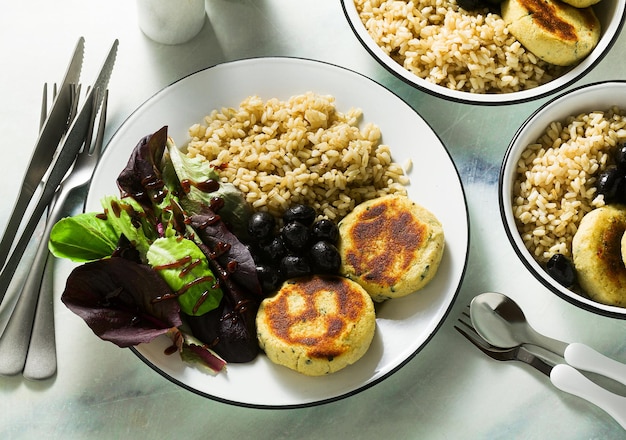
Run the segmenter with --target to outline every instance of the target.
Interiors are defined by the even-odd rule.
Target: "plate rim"
[[[396,365],[384,374],[351,390],[329,397],[300,403],[280,404],[265,404],[244,402],[215,395],[198,389],[185,383],[169,374],[157,366],[141,353],[138,347],[128,347],[132,352],[145,364],[164,378],[188,391],[211,400],[239,407],[259,409],[289,409],[313,407],[341,400],[358,394],[370,388],[388,378],[405,366],[428,344],[443,325],[458,297],[468,266],[471,235],[469,208],[465,188],[458,168],[447,147],[432,127],[413,106],[391,89],[366,75],[346,67],[329,62],[317,60],[305,57],[285,56],[252,56],[215,63],[190,73],[164,86],[145,100],[122,121],[108,140],[104,155],[109,151],[109,144],[114,143],[120,134],[138,113],[173,86],[193,76],[221,66],[250,62],[266,62],[289,61],[310,63],[341,70],[349,74],[357,75],[374,86],[380,87],[407,106],[416,116],[420,118],[438,140],[446,155],[456,177],[463,202],[466,228],[463,232],[467,237],[462,268],[458,274],[458,281],[449,301],[439,321],[425,338],[423,343]],[[92,192],[92,183],[90,182],[87,194],[87,200]]]

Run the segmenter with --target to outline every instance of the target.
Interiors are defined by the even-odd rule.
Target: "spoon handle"
[[[587,345],[580,343],[572,343],[565,349],[564,358],[569,365],[582,370],[600,374],[626,385],[626,364],[621,363],[602,354]]]
[[[626,429],[626,398],[610,392],[597,385],[584,376],[570,365],[562,364],[558,364],[552,370],[550,376],[551,381],[558,389],[577,396],[586,400],[594,404],[605,411],[615,419],[622,427]]]

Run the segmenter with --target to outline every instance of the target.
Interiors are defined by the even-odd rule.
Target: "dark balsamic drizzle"
[[[173,354],[177,352],[178,351],[178,347],[177,346],[173,344],[164,350],[164,354],[168,356]]]
[[[239,317],[239,314],[245,313],[250,305],[255,305],[255,302],[249,299],[244,299],[237,302],[232,310],[221,317],[220,320],[224,321],[225,320],[230,319],[235,323]]]
[[[189,179],[184,179],[180,181],[180,183],[182,188],[185,193],[189,193],[192,186],[198,189],[203,192],[208,192],[206,193],[217,191],[219,188],[219,182],[214,179],[209,179],[203,182],[196,182]]]
[[[173,262],[160,265],[157,265],[153,266],[153,269],[159,271],[157,270],[162,270],[178,268],[183,266],[186,264],[190,263],[192,258],[191,256],[186,256],[182,258]]]
[[[208,282],[213,282],[210,288],[215,289],[219,287],[219,282],[212,276],[201,276],[185,284],[182,288],[175,292],[166,294],[155,298],[151,301],[153,304],[159,302],[180,297],[192,287]],[[178,268],[182,268],[179,277],[182,278],[187,275],[196,267],[202,263],[200,259],[192,260],[192,256],[186,256],[173,262],[160,265],[152,266],[155,271]],[[195,314],[207,299],[209,294],[209,290],[205,290],[197,300],[192,310],[194,314]]]

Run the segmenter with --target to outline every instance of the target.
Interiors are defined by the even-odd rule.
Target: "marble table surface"
[[[85,36],[88,56],[84,76],[92,78],[112,40],[118,38],[121,46],[110,88],[109,117],[105,136],[109,139],[138,106],[163,88],[189,74],[221,62],[260,56],[290,56],[320,60],[355,70],[388,87],[414,107],[438,134],[458,168],[465,190],[470,220],[470,249],[465,276],[454,305],[436,335],[410,362],[386,380],[356,395],[319,406],[294,409],[256,409],[226,404],[196,395],[162,378],[132,353],[97,339],[81,321],[58,301],[71,264],[61,260],[56,267],[55,304],[58,374],[50,380],[35,383],[18,376],[0,377],[0,438],[6,439],[239,438],[289,439],[293,438],[502,439],[540,439],[557,437],[571,439],[624,438],[625,432],[606,413],[583,400],[555,389],[546,377],[522,364],[493,362],[470,345],[453,329],[456,319],[474,295],[488,290],[507,293],[523,306],[535,328],[560,339],[584,342],[619,361],[626,361],[626,321],[590,314],[548,292],[524,267],[508,244],[498,210],[497,179],[504,152],[517,127],[548,98],[508,106],[483,107],[444,101],[405,84],[383,69],[360,44],[346,21],[339,0],[206,0],[207,20],[199,34],[186,44],[167,46],[152,41],[139,30],[134,0],[59,0],[55,1],[31,0],[27,2],[0,2],[0,59],[3,65],[0,86],[0,124],[5,158],[0,180],[0,228],[5,224],[36,138],[42,82],[61,81],[69,54],[79,36]],[[608,79],[626,79],[626,35],[622,34],[607,57],[587,76],[572,86]],[[8,312],[0,310],[0,324],[5,325]]]

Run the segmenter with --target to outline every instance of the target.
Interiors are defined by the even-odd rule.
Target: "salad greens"
[[[51,252],[57,257],[70,259],[75,262],[85,262],[97,260],[111,255],[116,249],[119,236],[109,222],[104,222],[95,215],[88,215],[77,217],[68,217],[60,220],[54,226],[54,235],[49,242],[48,246]]]
[[[252,212],[250,204],[246,202],[245,197],[233,184],[225,182],[220,183],[218,188],[213,192],[204,191],[202,186],[196,182],[217,183],[219,180],[219,174],[216,169],[207,162],[198,157],[191,158],[182,153],[179,149],[174,147],[168,149],[174,170],[180,181],[185,183],[187,194],[183,202],[185,207],[193,211],[197,209],[197,204],[211,205],[211,198],[218,197],[223,200],[224,206],[220,213],[222,219],[233,231],[239,237],[247,237],[247,222]]]
[[[185,157],[167,136],[167,126],[141,139],[134,149],[126,166],[117,178],[120,196],[108,195],[101,200],[103,212],[85,213],[59,221],[51,230],[49,248],[55,256],[85,263],[74,270],[68,279],[62,298],[65,305],[81,317],[97,335],[122,347],[148,342],[159,335],[167,334],[184,361],[200,363],[214,372],[221,370],[226,362],[248,362],[259,353],[254,319],[262,296],[255,264],[248,249],[233,232],[242,229],[251,211],[242,194],[232,185],[219,182],[219,173],[206,162]]]
[[[63,292],[63,301],[71,310],[82,318],[99,337],[112,342],[121,347],[126,347],[149,341],[155,337],[161,335],[182,324],[177,301],[152,301],[165,295],[171,291],[166,283],[152,270],[147,266],[139,264],[130,264],[122,258],[112,258],[90,262],[77,268],[70,274],[67,283],[73,287]]]
[[[203,253],[193,241],[172,236],[159,238],[152,243],[147,252],[148,264],[155,269],[174,291],[185,292],[178,296],[178,301],[183,312],[189,315],[200,316],[217,307],[222,298],[222,292],[216,279],[209,267],[207,259]]]

